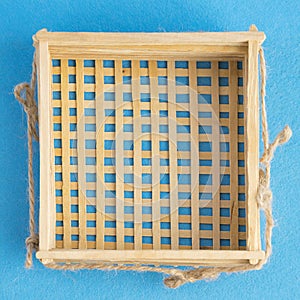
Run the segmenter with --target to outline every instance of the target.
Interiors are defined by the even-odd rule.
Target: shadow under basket
[[[102,263],[189,266],[231,266],[256,264],[265,257],[260,242],[259,214],[256,199],[259,171],[258,54],[259,48],[265,37],[263,33],[256,31],[229,33],[64,33],[41,30],[34,37],[37,54],[39,89],[40,165],[40,191],[39,250],[36,255],[44,264],[84,262],[90,264]]]

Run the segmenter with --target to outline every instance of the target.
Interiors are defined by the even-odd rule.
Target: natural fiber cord
[[[261,87],[260,92],[262,123],[262,136],[264,147],[264,151],[260,161],[259,180],[256,199],[259,207],[264,213],[266,218],[265,233],[265,242],[266,246],[264,259],[260,260],[256,265],[249,265],[233,267],[214,267],[196,268],[192,270],[180,270],[176,268],[171,268],[155,267],[139,265],[122,265],[105,263],[101,264],[89,264],[85,263],[67,264],[61,264],[51,263],[46,266],[53,269],[67,270],[90,269],[122,270],[148,271],[165,273],[171,275],[163,281],[168,288],[176,288],[185,283],[205,279],[215,279],[223,272],[230,273],[261,269],[264,264],[268,261],[272,251],[272,231],[274,224],[272,213],[272,193],[270,189],[270,170],[272,158],[277,147],[287,142],[293,133],[288,125],[278,134],[273,143],[269,144],[269,140],[265,102],[266,72],[266,68],[263,49],[261,47],[259,51],[260,63]],[[34,100],[36,80],[36,56],[34,56],[32,67],[32,74],[31,83],[22,83],[16,86],[14,92],[16,99],[22,104],[27,115],[28,131],[28,168],[29,190],[29,220],[30,234],[26,241],[27,252],[26,261],[26,268],[32,267],[32,255],[33,251],[38,249],[38,235],[35,228],[34,205],[35,199],[34,192],[33,161],[32,138],[38,139],[36,127],[38,121],[37,112],[37,107]],[[25,92],[25,97],[21,96],[22,91]]]
[[[18,84],[15,88],[14,91],[15,98],[23,105],[23,108],[27,115],[27,121],[28,149],[28,181],[29,186],[28,190],[29,196],[29,224],[30,234],[26,241],[27,252],[25,265],[29,269],[32,265],[32,256],[33,250],[38,250],[39,240],[37,232],[36,234],[35,215],[34,207],[35,199],[34,187],[33,164],[33,152],[32,141],[33,137],[38,142],[38,135],[37,131],[36,126],[38,122],[38,112],[34,97],[35,97],[35,91],[37,71],[36,64],[36,54],[34,54],[32,66],[32,73],[30,85],[26,82]],[[25,97],[20,96],[23,91],[25,93]]]

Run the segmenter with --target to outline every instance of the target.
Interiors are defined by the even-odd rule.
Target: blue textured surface
[[[248,299],[259,298],[300,299],[299,279],[300,275],[299,200],[300,163],[299,155],[300,63],[299,59],[300,25],[300,1],[251,1],[186,1],[85,1],[53,0],[44,5],[42,1],[17,1],[2,0],[0,6],[0,118],[1,122],[0,157],[1,172],[0,217],[1,222],[0,235],[0,299],[7,299],[144,299],[148,298],[173,299],[189,299],[193,298],[210,299],[220,298],[227,299],[241,298]],[[12,91],[15,84],[30,78],[33,49],[31,37],[38,30],[45,27],[51,31],[227,31],[247,30],[252,23],[266,33],[265,50],[268,67],[267,102],[270,129],[272,138],[285,124],[289,124],[295,133],[289,144],[278,150],[273,165],[271,182],[274,194],[274,214],[277,226],[274,230],[274,252],[269,264],[261,271],[229,276],[223,274],[219,280],[210,283],[202,282],[188,284],[177,290],[169,290],[163,286],[162,275],[153,273],[83,271],[74,273],[48,270],[36,261],[33,271],[24,269],[25,248],[24,241],[28,231],[27,179],[26,118],[20,106],[14,99]],[[34,171],[39,171],[37,162]],[[39,152],[36,144],[35,153]]]

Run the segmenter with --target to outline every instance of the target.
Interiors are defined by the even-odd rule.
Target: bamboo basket
[[[82,262],[92,264],[103,262],[122,264],[144,264],[186,266],[219,266],[255,264],[265,256],[261,249],[258,206],[255,199],[259,173],[258,54],[258,50],[265,37],[264,33],[253,29],[247,32],[210,33],[204,32],[176,33],[70,33],[39,31],[34,37],[38,66],[40,147],[40,211],[39,228],[40,244],[37,256],[44,264]]]

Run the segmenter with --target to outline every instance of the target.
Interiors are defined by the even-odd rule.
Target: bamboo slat
[[[104,93],[103,64],[103,60],[95,60],[95,72],[96,84],[95,88],[96,92],[95,98],[96,104],[96,165],[96,180],[97,184],[96,195],[96,227],[97,231],[96,236],[96,249],[104,249],[105,210],[105,194],[104,171],[104,124],[105,120],[104,107]]]
[[[134,118],[133,122],[134,138],[134,184],[134,241],[136,250],[142,250],[142,163],[142,145],[141,141],[142,137],[141,134],[142,134],[141,130],[142,124],[140,106],[140,62],[135,59],[132,63],[132,87],[133,109]]]
[[[170,202],[171,234],[171,250],[178,250],[178,241],[179,237],[178,232],[178,205],[179,207],[178,198],[178,179],[177,156],[177,150],[176,115],[176,111],[175,78],[175,61],[169,61],[167,70],[168,86],[168,112],[169,116],[168,120],[169,140],[169,159],[170,181]]]
[[[85,150],[84,124],[85,119],[84,112],[84,78],[83,61],[76,59],[76,84],[77,106],[77,144],[78,166],[78,195],[79,217],[79,249],[87,249],[86,236],[86,201],[85,168],[85,156],[84,158]]]
[[[192,249],[199,249],[199,186],[199,148],[198,133],[199,129],[198,114],[198,103],[197,86],[197,82],[196,61],[189,61],[189,69],[190,91],[190,104],[191,142],[191,201],[192,229]]]
[[[62,177],[64,182],[62,192],[64,198],[63,209],[63,213],[64,235],[63,233],[64,248],[68,249],[71,248],[71,223],[70,212],[71,208],[70,201],[70,172],[69,167],[70,153],[69,124],[69,111],[68,90],[69,92],[68,83],[68,60],[61,60],[61,80],[62,90],[61,94],[62,102],[62,107],[61,111],[62,117],[62,159],[64,163],[62,171]]]
[[[123,108],[122,104],[123,100],[122,89],[122,76],[121,72],[122,68],[122,61],[116,59],[115,64],[115,105],[116,122],[115,130],[116,158],[115,156],[116,162],[116,212],[116,225],[117,233],[116,231],[117,241],[117,249],[120,250],[124,249],[124,222],[123,218],[124,212],[124,170],[123,147],[124,140],[123,135]]]
[[[219,104],[219,75],[218,62],[213,60],[212,65],[212,83],[213,87],[212,94],[212,115],[213,113],[212,122],[212,138],[213,136],[212,145],[212,169],[213,183],[212,187],[213,197],[213,249],[218,250],[220,249],[220,174],[220,126],[219,117],[220,113]]]
[[[152,162],[152,212],[153,220],[152,218],[153,234],[153,249],[156,250],[160,249],[160,185],[160,158],[159,129],[159,111],[158,88],[158,81],[157,72],[156,61],[149,61],[150,92],[151,96],[151,140]]]
[[[230,120],[231,120],[229,128],[230,136],[230,200],[231,203],[230,208],[231,220],[230,227],[231,237],[230,241],[231,249],[238,249],[238,162],[237,158],[238,150],[238,133],[237,135],[238,127],[238,109],[237,111],[238,96],[237,87],[238,89],[237,67],[237,63],[233,62],[230,62],[229,67],[229,77],[230,93],[229,97],[230,115]]]

